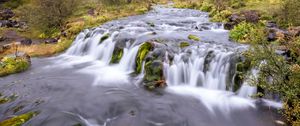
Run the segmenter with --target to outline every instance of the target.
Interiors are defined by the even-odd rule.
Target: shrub
[[[278,13],[278,17],[277,21],[282,27],[295,26],[299,26],[300,24],[300,15],[299,17],[300,11],[300,1],[298,0],[284,0],[283,4],[282,5],[281,9]]]
[[[41,32],[42,33],[50,34],[57,31],[64,23],[67,18],[70,17],[78,6],[80,2],[79,0],[34,0],[29,4],[27,4],[23,6],[18,9],[22,19],[28,22],[29,26],[35,30],[37,30]]]
[[[232,13],[232,12],[228,10],[224,10],[214,15],[211,19],[211,21],[216,22],[227,22],[228,21],[228,17],[233,14]]]
[[[231,40],[242,43],[259,43],[265,40],[266,36],[265,28],[263,23],[255,24],[243,22],[236,26],[230,31],[229,36]]]

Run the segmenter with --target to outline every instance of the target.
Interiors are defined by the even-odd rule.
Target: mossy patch
[[[189,46],[191,45],[187,42],[181,42],[180,44],[180,48],[184,48]]]
[[[189,34],[188,39],[196,41],[200,41],[200,38],[198,36],[194,35],[190,35]]]
[[[151,60],[147,62],[146,61],[145,68],[144,85],[146,89],[151,90],[155,89],[156,88],[161,88],[166,86],[166,84],[163,75],[163,63],[161,61],[157,60]]]
[[[110,34],[108,33],[104,35],[103,35],[100,40],[99,44],[103,42],[109,38],[110,36]]]
[[[123,55],[123,49],[122,48],[118,48],[116,47],[113,52],[112,58],[110,62],[112,64],[119,63],[119,62],[121,59]]]
[[[30,64],[28,60],[23,58],[15,57],[4,57],[0,62],[0,76],[5,76],[10,74],[17,73],[27,70],[29,68]]]
[[[21,126],[32,118],[38,115],[40,113],[36,112],[30,112],[17,116],[13,117],[9,119],[5,120],[1,122],[0,121],[0,126]]]
[[[138,54],[136,58],[136,73],[140,73],[142,69],[142,65],[145,58],[150,51],[153,50],[153,46],[152,43],[148,42],[146,42],[140,46],[139,49]]]

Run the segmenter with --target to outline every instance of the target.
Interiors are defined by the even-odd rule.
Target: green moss
[[[105,34],[105,35],[101,37],[99,44],[101,43],[110,37],[110,34],[106,33],[108,34]]]
[[[189,46],[191,45],[187,42],[181,42],[180,44],[180,48],[184,48]]]
[[[147,12],[148,10],[148,8],[144,7],[140,8],[139,8],[135,10],[138,14],[143,14]]]
[[[145,68],[144,85],[147,89],[152,90],[156,88],[163,87],[165,86],[165,83],[163,75],[163,63],[161,61],[157,60],[151,60],[147,62],[146,61]]]
[[[188,39],[196,41],[200,41],[200,38],[194,35],[190,35],[189,34]]]
[[[113,54],[112,58],[110,62],[111,64],[118,63],[121,59],[123,55],[123,49],[121,48],[115,48]]]
[[[38,112],[30,112],[17,116],[11,118],[3,121],[1,122],[0,123],[1,126],[21,126],[35,116],[38,115]]]
[[[136,72],[139,73],[141,72],[142,66],[143,61],[149,52],[153,49],[153,45],[149,42],[146,42],[140,46],[139,49],[138,54],[136,58]]]
[[[10,74],[17,73],[27,70],[29,68],[30,64],[26,59],[22,58],[6,57],[5,57],[1,60],[0,65],[1,63],[0,68],[0,76],[5,76]]]

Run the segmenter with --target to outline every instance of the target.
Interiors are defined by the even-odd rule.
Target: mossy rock
[[[246,60],[239,62],[236,64],[236,73],[234,77],[234,80],[233,91],[238,91],[236,90],[240,89],[241,86],[243,82],[244,82],[248,72],[251,70],[251,61],[250,61],[246,59]]]
[[[3,76],[5,76],[11,74],[22,72],[28,69],[29,68],[31,63],[30,58],[27,54],[23,54],[25,55],[23,57],[7,56],[3,58],[0,62],[0,77]]]
[[[197,36],[193,35],[189,35],[188,38],[189,39],[195,41],[200,41],[200,38]]]
[[[99,44],[100,44],[106,40],[110,37],[110,34],[108,33],[104,35],[103,35],[100,40]]]
[[[142,44],[139,48],[138,53],[136,59],[136,73],[140,73],[142,69],[142,65],[145,58],[150,51],[154,49],[152,48],[154,48],[152,43],[148,42],[146,42]]]
[[[184,48],[189,46],[191,45],[187,42],[181,42],[180,44],[180,48]]]
[[[116,47],[113,52],[112,58],[110,62],[112,64],[119,63],[119,62],[121,59],[123,55],[123,49],[121,48]]]
[[[21,126],[32,118],[38,115],[40,113],[36,112],[30,112],[17,116],[13,117],[9,119],[5,120],[1,122],[0,121],[0,126]]]
[[[150,61],[146,62],[145,67],[145,68],[144,85],[146,89],[152,90],[156,88],[162,88],[166,86],[165,80],[163,76],[163,62],[159,60],[153,60],[155,61]]]

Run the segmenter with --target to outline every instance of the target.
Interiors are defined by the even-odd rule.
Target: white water
[[[108,86],[113,86],[118,85],[121,87],[125,84],[133,84],[131,75],[134,71],[136,58],[140,44],[147,41],[155,38],[159,39],[166,38],[171,40],[168,46],[174,46],[173,40],[179,40],[186,39],[190,32],[209,40],[215,40],[212,42],[198,42],[194,44],[186,49],[179,49],[172,52],[166,52],[166,57],[172,53],[174,56],[173,62],[166,58],[164,62],[164,75],[168,86],[167,91],[174,94],[194,97],[203,103],[213,116],[219,110],[224,118],[228,118],[232,110],[247,109],[256,109],[254,102],[248,97],[256,93],[256,88],[249,86],[247,82],[244,82],[242,88],[237,92],[231,92],[233,83],[232,81],[234,76],[230,74],[235,69],[233,61],[234,57],[238,54],[241,45],[234,44],[228,41],[224,42],[220,42],[222,37],[227,36],[227,31],[220,26],[216,25],[209,26],[209,30],[202,32],[196,31],[190,23],[183,23],[178,26],[174,26],[169,24],[180,22],[193,22],[197,25],[208,22],[207,15],[192,11],[186,14],[174,15],[178,13],[181,14],[183,11],[179,9],[158,9],[151,13],[140,19],[126,20],[109,24],[101,28],[97,28],[93,30],[86,30],[80,33],[69,50],[63,55],[59,57],[62,59],[57,62],[64,67],[82,67],[78,71],[84,73],[93,75],[95,78],[93,85]],[[129,41],[124,41],[126,45],[123,50],[123,56],[118,64],[109,64],[118,40],[125,36]],[[111,34],[110,37],[101,43],[99,43],[101,38],[107,34]],[[146,22],[156,22],[155,27],[149,27]],[[120,26],[124,29],[110,30]],[[200,36],[206,33],[208,31],[210,36]],[[142,72],[137,78],[143,76]],[[155,31],[158,35],[151,34]],[[130,42],[130,39],[135,40]]]

